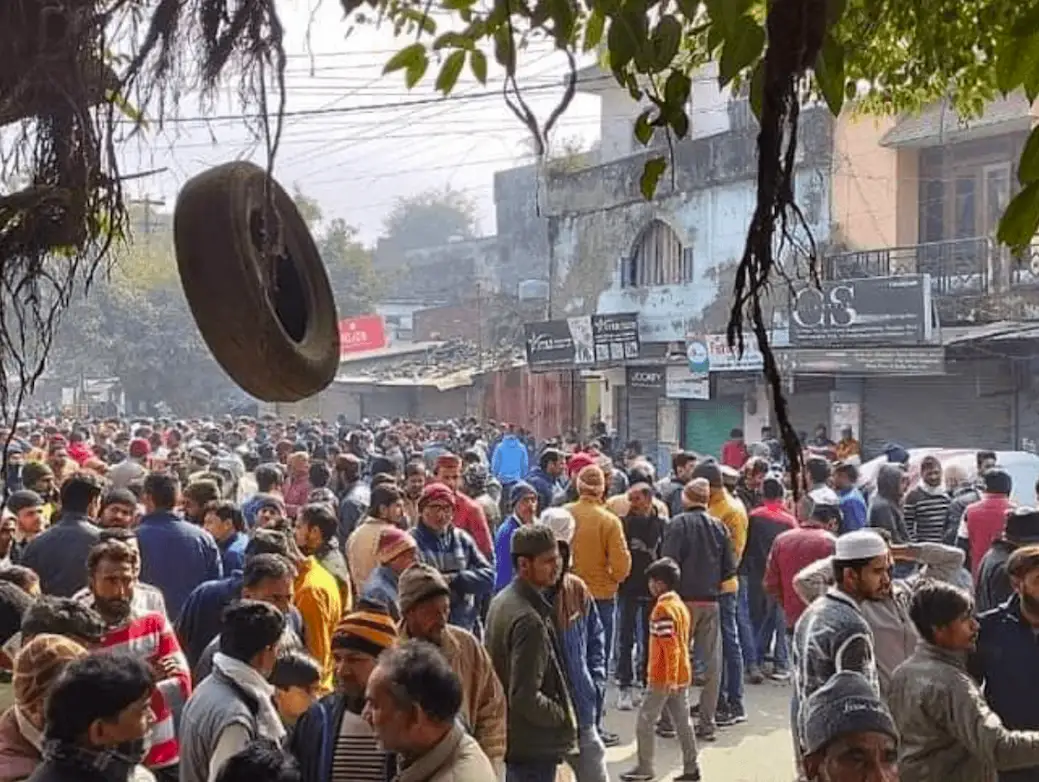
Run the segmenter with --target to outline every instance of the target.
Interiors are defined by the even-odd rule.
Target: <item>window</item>
[[[655,219],[642,233],[631,256],[624,265],[622,279],[622,287],[649,287],[692,282],[692,248],[684,248],[675,232],[667,224]]]

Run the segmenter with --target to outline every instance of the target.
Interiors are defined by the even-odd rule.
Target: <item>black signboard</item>
[[[792,294],[790,304],[790,344],[798,346],[829,347],[835,345],[907,345],[928,343],[931,337],[931,297],[929,276],[924,275],[867,278],[824,282],[820,287],[808,285]]]
[[[666,385],[666,371],[664,367],[628,367],[626,374],[626,385],[630,388],[636,388],[651,389],[662,391]]]
[[[624,313],[622,314],[599,314],[592,316],[591,321],[596,364],[616,363],[638,358],[639,354],[639,337],[636,313]]]
[[[786,375],[803,374],[905,375],[945,375],[945,353],[942,347],[893,348],[873,347],[869,348],[777,349],[775,353],[781,372]]]
[[[526,349],[528,365],[533,369],[555,369],[571,367],[585,368],[621,364],[639,357],[639,341],[636,313],[622,313],[572,317],[568,319],[525,324]]]

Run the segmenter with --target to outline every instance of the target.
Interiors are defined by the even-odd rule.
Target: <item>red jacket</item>
[[[807,606],[793,588],[793,580],[798,572],[809,565],[834,553],[836,538],[832,533],[820,527],[802,526],[782,532],[774,541],[767,561],[764,583],[766,592],[780,602],[783,608],[788,628],[793,628]]]
[[[490,562],[494,562],[494,549],[493,542],[486,517],[480,505],[466,495],[460,492],[456,492],[455,509],[453,519],[454,526],[467,532],[474,540],[478,549]]]
[[[730,440],[723,443],[721,454],[721,461],[723,465],[731,467],[738,470],[742,468],[749,457],[746,445],[742,441]]]
[[[964,514],[963,524],[966,528],[968,544],[968,552],[974,579],[977,580],[981,561],[993,542],[1004,533],[1007,513],[1014,505],[1008,496],[997,494],[984,494],[980,500],[968,506]]]

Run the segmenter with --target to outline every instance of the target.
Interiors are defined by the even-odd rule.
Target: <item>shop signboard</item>
[[[639,357],[639,341],[636,313],[618,313],[587,316],[525,324],[525,339],[528,365],[533,369],[588,368],[595,366],[621,365]]]
[[[663,391],[665,387],[665,367],[639,367],[628,367],[626,373],[626,385],[630,388],[650,389],[652,390]]]
[[[917,345],[929,343],[932,338],[932,312],[930,279],[928,275],[903,275],[822,282],[821,286],[807,285],[791,294],[789,328],[790,344],[797,347],[845,345]]]
[[[708,374],[690,372],[688,368],[683,366],[671,366],[666,369],[665,384],[665,397],[673,399],[683,399],[706,400],[710,399],[710,380]]]
[[[864,348],[777,349],[775,353],[780,370],[784,375],[791,376],[795,374],[850,375],[890,375],[913,376],[945,374],[945,353],[943,347],[862,347]]]
[[[339,320],[338,327],[340,342],[340,356],[344,357],[350,354],[376,350],[386,347],[387,341],[383,318],[379,315],[367,315]]]

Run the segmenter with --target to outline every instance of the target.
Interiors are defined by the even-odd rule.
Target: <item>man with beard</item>
[[[973,675],[982,682],[985,700],[1009,730],[1039,730],[1039,657],[1036,653],[1036,637],[1039,632],[1039,544],[1019,547],[1009,556],[1006,567],[1014,591],[1007,602],[980,615],[976,651],[971,657],[969,667]],[[1016,771],[1000,771],[999,782],[1027,782],[1039,778],[1039,764]]]
[[[395,775],[395,757],[381,748],[372,729],[361,716],[365,703],[365,688],[381,654],[397,642],[397,631],[394,622],[380,605],[363,601],[358,602],[357,610],[343,618],[332,636],[332,652],[335,663],[336,692],[324,697],[300,718],[289,738],[287,750],[300,762],[303,782],[328,782],[332,780],[349,780],[353,782],[387,782]]]
[[[133,526],[137,513],[138,504],[135,496],[127,489],[110,489],[102,498],[100,513],[98,520],[98,526],[102,528],[122,528],[129,529]]]
[[[879,694],[879,686],[874,651],[874,637],[860,606],[863,601],[884,599],[891,591],[891,555],[886,540],[874,531],[862,530],[841,535],[837,540],[833,566],[836,583],[822,596],[809,605],[796,624],[793,635],[793,658],[795,682],[792,729],[796,742],[804,738],[800,705],[839,671],[856,671],[864,675],[871,687]]]
[[[405,468],[404,493],[404,508],[407,527],[412,528],[418,524],[420,516],[418,503],[427,479],[426,466],[422,460],[415,460],[408,463]]]
[[[914,542],[943,542],[945,534],[945,523],[952,498],[944,487],[942,466],[937,457],[927,455],[920,463],[920,483],[908,492],[904,500],[904,516],[907,529]]]
[[[94,546],[87,558],[88,584],[90,592],[82,602],[98,612],[108,627],[100,643],[103,649],[130,653],[151,667],[157,681],[150,703],[155,719],[150,735],[150,749],[143,763],[163,782],[172,782],[178,778],[179,747],[174,727],[173,704],[185,702],[191,693],[190,671],[173,629],[165,615],[154,612],[135,611],[133,596],[137,582],[137,555],[133,548],[121,542],[110,540]]]
[[[304,556],[313,556],[318,563],[333,576],[338,587],[341,607],[341,611],[349,611],[353,601],[353,593],[347,561],[335,536],[338,524],[331,507],[323,503],[310,503],[300,508],[294,532],[296,544]]]

